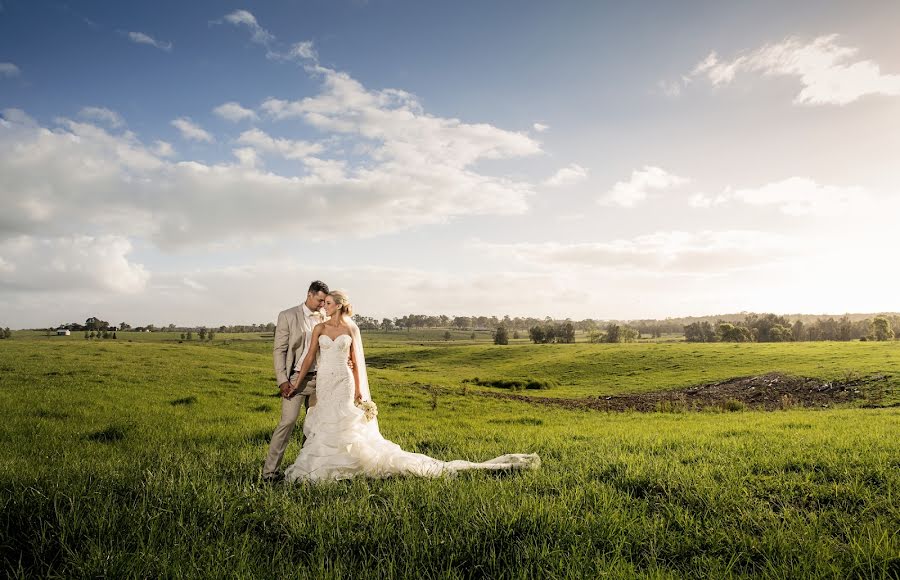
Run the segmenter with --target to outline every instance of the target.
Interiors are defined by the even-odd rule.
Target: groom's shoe
[[[267,474],[263,475],[262,479],[264,483],[271,484],[281,483],[284,479],[284,474],[281,472],[274,472],[276,473]]]

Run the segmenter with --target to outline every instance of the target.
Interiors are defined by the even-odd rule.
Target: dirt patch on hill
[[[770,373],[764,375],[735,378],[719,382],[703,384],[681,389],[577,399],[567,399],[478,391],[473,393],[481,396],[571,408],[584,408],[608,411],[632,411],[643,412],[666,411],[672,412],[711,409],[734,411],[745,409],[772,410],[805,407],[827,408],[836,405],[864,399],[871,401],[885,391],[878,386],[885,385],[890,375],[878,375],[831,382],[805,377],[789,376],[777,373]]]

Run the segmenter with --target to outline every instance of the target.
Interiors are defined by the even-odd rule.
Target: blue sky
[[[362,314],[391,317],[411,312],[628,319],[757,310],[815,313],[898,309],[890,287],[900,281],[890,268],[893,220],[900,205],[900,59],[895,38],[900,6],[893,2],[685,2],[274,2],[257,5],[226,2],[62,2],[0,0],[0,239],[0,326],[42,326],[97,315],[140,323],[215,324],[270,320],[279,309],[298,302],[309,280],[319,278],[348,291]],[[875,273],[884,283],[859,289]]]

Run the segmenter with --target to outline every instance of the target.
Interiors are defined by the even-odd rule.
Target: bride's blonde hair
[[[344,316],[353,316],[353,308],[348,296],[343,290],[333,290],[327,294],[334,299],[335,303],[339,305]]]

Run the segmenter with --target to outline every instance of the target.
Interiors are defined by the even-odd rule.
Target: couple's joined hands
[[[282,398],[288,399],[292,397],[299,388],[300,381],[295,385],[289,380],[278,386],[281,393]],[[348,357],[347,364],[352,371],[354,367],[352,359]],[[355,396],[355,402],[361,401],[361,396],[358,391]]]

